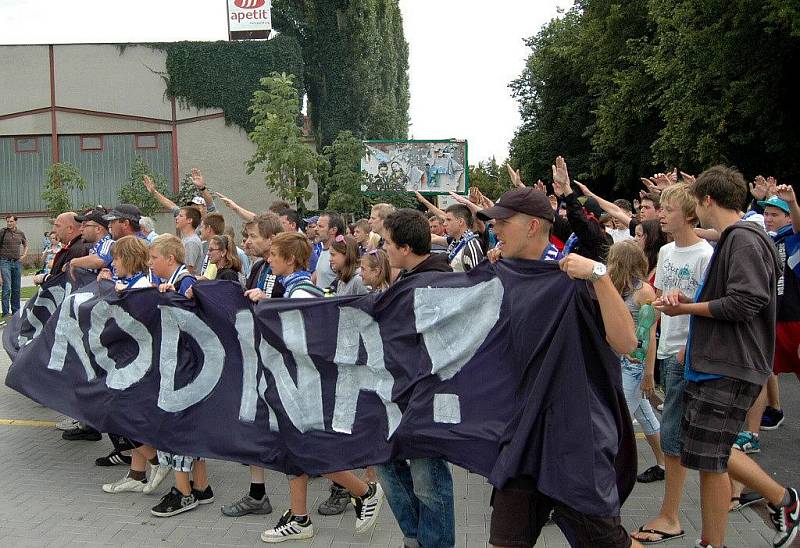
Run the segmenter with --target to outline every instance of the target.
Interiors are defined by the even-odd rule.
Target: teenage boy
[[[657,358],[662,360],[661,367],[665,388],[665,394],[661,426],[661,444],[665,457],[665,493],[658,516],[633,533],[634,538],[645,544],[661,542],[665,540],[683,537],[685,533],[681,527],[679,507],[687,470],[680,465],[681,445],[681,425],[685,382],[683,362],[689,327],[688,317],[662,316],[661,321],[661,335],[657,351]],[[696,234],[697,217],[695,211],[696,201],[686,183],[679,183],[666,188],[661,195],[660,206],[661,226],[663,231],[671,235],[674,241],[662,247],[659,253],[655,282],[657,296],[678,290],[686,297],[693,297],[702,280],[703,275],[713,253],[711,245]]]
[[[473,225],[473,215],[469,208],[461,204],[454,204],[445,209],[445,220],[444,227],[447,233],[448,258],[453,271],[460,272],[465,272],[470,270],[483,260],[484,253],[477,235],[470,229]]]
[[[745,420],[746,415],[771,373],[775,345],[776,295],[781,266],[773,243],[766,232],[753,223],[741,222],[741,207],[747,196],[747,185],[741,173],[723,166],[715,166],[701,174],[693,185],[692,191],[697,201],[697,215],[703,227],[716,229],[720,236],[705,277],[694,298],[673,290],[654,302],[655,307],[668,317],[691,317],[690,330],[685,357],[686,386],[681,430],[682,442],[681,465],[699,471],[701,488],[702,536],[695,546],[707,548],[723,548],[730,500],[729,476],[763,495],[769,501],[771,517],[777,531],[773,539],[773,546],[784,546],[791,543],[797,534],[799,508],[797,490],[780,486],[753,461],[740,451],[732,451],[732,445]]]
[[[375,467],[390,507],[405,537],[404,545],[410,547],[441,547],[454,546],[455,538],[453,491],[451,471],[446,460],[439,458],[420,458],[407,460],[399,460]],[[428,221],[421,212],[410,209],[400,209],[388,215],[381,226],[391,267],[400,270],[397,280],[408,278],[422,272],[453,272],[446,254],[431,254],[431,233]]]
[[[244,245],[248,255],[259,258],[252,267],[245,285],[245,295],[255,302],[262,299],[283,297],[284,289],[268,263],[273,237],[282,232],[282,225],[278,216],[271,211],[257,216],[245,222],[244,226],[247,234]],[[221,511],[225,516],[238,517],[250,514],[268,514],[272,512],[272,507],[265,489],[265,472],[263,468],[250,465],[250,486],[248,492],[238,500],[230,504],[222,506]]]
[[[223,215],[219,213],[208,213],[202,220],[200,224],[200,239],[205,250],[203,262],[198,274],[200,279],[212,280],[216,278],[217,268],[215,264],[210,262],[208,250],[209,243],[214,236],[219,236],[225,234],[225,221]]]
[[[537,479],[529,476],[511,479],[503,488],[494,491],[489,543],[493,546],[534,546],[551,512],[555,512],[556,522],[565,529],[572,545],[601,548],[625,548],[634,544],[621,524],[618,503],[615,515],[598,515],[574,508],[539,491]],[[504,259],[516,259],[517,268],[524,268],[546,258],[555,213],[545,194],[532,187],[514,189],[503,194],[493,207],[481,211],[478,216],[485,220],[493,219],[497,237],[503,242],[502,255]],[[589,283],[594,291],[599,312],[609,346],[619,354],[627,354],[635,348],[637,343],[633,321],[622,298],[610,280],[603,264],[572,253],[560,261],[561,270],[578,283]],[[581,471],[593,478],[616,478],[613,460],[594,458],[592,444],[585,444],[586,462],[594,462],[595,470]],[[590,422],[609,416],[604,412],[611,403],[597,398],[597,419],[593,416],[587,417]],[[611,496],[617,492],[616,485],[606,484],[607,488],[602,489]],[[563,417],[553,417],[555,422],[567,420]],[[590,481],[592,490],[600,488]],[[525,344],[518,339],[512,344]]]
[[[181,207],[175,218],[175,226],[182,241],[185,249],[185,264],[189,272],[195,275],[199,275],[203,260],[202,242],[196,233],[201,221],[201,216],[198,210],[192,207]]]
[[[333,212],[326,212],[321,214],[317,224],[317,233],[316,242],[322,245],[317,261],[316,268],[312,276],[312,279],[317,287],[324,290],[331,286],[337,277],[330,264],[330,242],[334,240],[337,236],[345,234],[345,227],[344,222],[341,216]]]

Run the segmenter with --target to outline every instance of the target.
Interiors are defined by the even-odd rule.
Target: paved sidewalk
[[[148,510],[158,502],[158,497],[135,494],[110,495],[102,492],[99,485],[118,479],[125,473],[124,467],[101,468],[94,466],[94,459],[110,452],[111,445],[107,438],[100,442],[64,442],[51,423],[59,419],[58,414],[27,399],[3,385],[0,389],[0,461],[3,471],[0,481],[0,547],[44,546],[131,546],[156,545],[166,547],[211,546],[265,546],[258,538],[262,531],[276,523],[281,512],[288,507],[288,487],[285,478],[277,473],[268,473],[267,490],[275,510],[270,516],[224,517],[219,510],[220,505],[240,497],[249,482],[248,469],[240,464],[209,461],[209,472],[216,499],[214,503],[172,518],[155,518]],[[317,534],[311,542],[285,542],[285,546],[344,547],[402,547],[402,535],[386,503],[374,531],[363,535],[353,535],[354,515],[351,507],[342,516],[322,517],[314,509],[327,496],[328,480],[316,479],[309,486],[309,507]],[[456,546],[470,548],[487,547],[490,488],[482,477],[455,468]],[[745,548],[771,546],[772,530],[752,508],[730,515],[726,546]],[[656,514],[660,504],[664,482],[637,486],[623,508],[623,523],[628,530],[634,529]],[[669,547],[693,546],[700,523],[698,475],[690,473],[683,503],[682,518],[687,537],[663,545]],[[566,541],[558,529],[550,524],[545,529],[536,547],[566,547]],[[644,440],[639,440],[639,471],[654,463]],[[4,379],[9,365],[9,357],[0,350],[0,379]],[[13,424],[9,419],[23,419],[31,422]]]

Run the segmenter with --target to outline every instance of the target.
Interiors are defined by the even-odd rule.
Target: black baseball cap
[[[496,201],[494,206],[477,212],[478,218],[484,221],[492,219],[506,219],[517,213],[525,214],[544,219],[552,223],[554,219],[554,210],[547,196],[542,192],[531,187],[516,188],[506,192]]]
[[[103,217],[107,221],[120,220],[124,219],[138,222],[142,216],[139,208],[131,204],[120,204]]]
[[[104,219],[107,213],[107,209],[100,207],[96,207],[85,210],[81,215],[75,215],[75,220],[78,222],[92,221],[108,229],[108,220]]]

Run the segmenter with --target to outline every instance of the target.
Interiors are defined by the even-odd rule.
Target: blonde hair
[[[686,218],[690,218],[696,224],[698,220],[695,209],[696,209],[697,201],[688,184],[684,183],[678,183],[669,186],[663,190],[660,196],[660,205],[662,209],[668,204],[674,206],[679,207]]]
[[[149,254],[147,245],[139,238],[133,235],[129,235],[121,238],[115,242],[111,249],[111,255],[113,259],[119,260],[123,268],[130,274],[135,274],[148,271]]]
[[[648,270],[648,262],[645,253],[633,239],[612,244],[608,254],[607,261],[609,276],[614,286],[622,296],[628,295],[638,288],[638,282],[646,278]]]
[[[370,232],[368,237],[366,241],[368,249],[376,249],[380,243],[382,237],[378,233]]]
[[[375,249],[361,256],[362,263],[362,267],[364,263],[370,268],[379,270],[380,274],[380,282],[377,287],[373,287],[375,290],[388,288],[391,280],[391,268],[387,252],[381,249]]]
[[[170,234],[162,234],[155,238],[151,244],[150,248],[164,257],[173,256],[176,262],[180,264],[185,264],[185,249],[182,241],[174,235]]]
[[[306,236],[296,232],[282,232],[273,236],[271,248],[277,255],[286,260],[294,257],[296,268],[304,270],[308,270],[312,248]]]
[[[376,216],[384,220],[386,219],[388,215],[396,210],[395,206],[391,204],[383,203],[379,203],[372,206],[372,212],[376,214]]]

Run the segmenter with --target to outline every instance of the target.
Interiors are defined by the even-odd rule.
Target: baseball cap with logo
[[[785,201],[781,199],[776,195],[774,195],[763,201],[758,201],[758,205],[762,207],[772,206],[783,210],[786,214],[790,214],[790,209],[789,204]]]
[[[122,220],[124,219],[138,222],[142,216],[139,208],[131,204],[120,204],[103,217],[107,221]]]
[[[204,198],[203,198],[199,196],[194,196],[190,201],[188,205],[194,204],[197,205],[206,206],[206,202],[205,202]]]
[[[547,196],[542,192],[531,187],[513,189],[504,193],[495,203],[493,207],[478,211],[477,216],[484,221],[492,219],[506,219],[517,213],[520,213],[544,219],[552,223],[554,219],[554,211]]]
[[[108,227],[108,220],[105,219],[105,215],[107,214],[107,210],[101,206],[87,209],[82,214],[74,216],[77,222],[84,222],[89,221],[97,223],[107,229]]]

